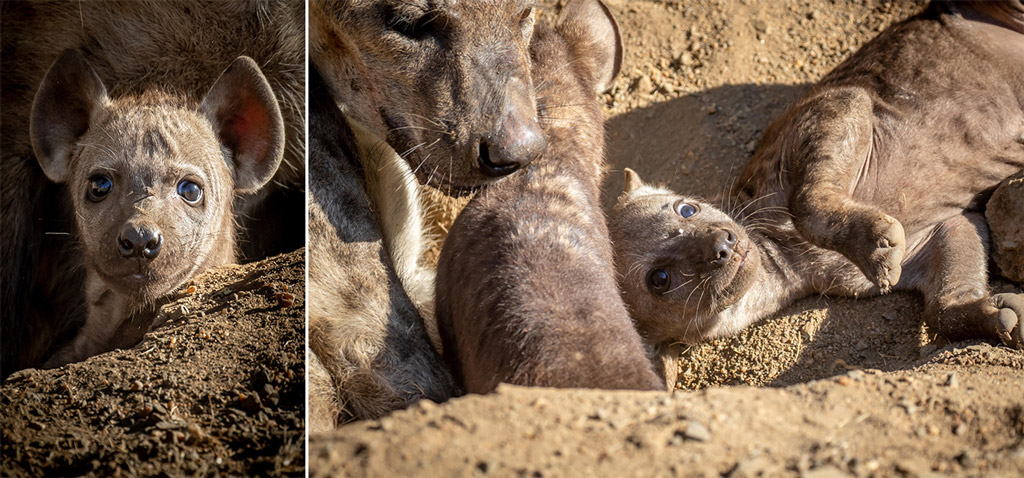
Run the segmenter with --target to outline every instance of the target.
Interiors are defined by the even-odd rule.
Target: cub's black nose
[[[734,232],[726,228],[722,228],[712,233],[712,263],[718,266],[723,266],[728,263],[734,252],[734,246],[736,245],[738,238]]]
[[[151,224],[128,223],[123,228],[117,239],[119,251],[125,258],[134,257],[143,257],[150,260],[155,259],[160,253],[162,242],[162,234],[156,226]]]

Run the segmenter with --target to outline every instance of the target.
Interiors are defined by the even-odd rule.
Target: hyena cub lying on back
[[[147,325],[157,310],[157,301],[203,270],[235,261],[232,203],[234,193],[256,191],[274,175],[281,161],[284,145],[284,127],[273,92],[256,64],[247,57],[239,57],[218,78],[198,105],[158,90],[113,99],[100,79],[82,55],[69,49],[57,59],[40,85],[32,106],[30,134],[36,157],[48,178],[67,187],[71,193],[86,272],[85,295],[88,318],[72,342],[56,352],[44,366],[55,367],[108,350],[118,326],[127,321]]]
[[[987,226],[981,212],[989,194],[1006,177],[1024,167],[1024,61],[1005,61],[1024,58],[1024,6],[1017,3],[935,3],[921,14],[886,30],[825,77],[816,88],[767,129],[760,146],[733,191],[737,212],[735,219],[706,203],[642,183],[637,175],[627,170],[627,184],[610,222],[623,294],[643,335],[654,344],[677,339],[691,343],[734,333],[799,298],[814,293],[861,297],[897,290],[917,290],[925,296],[924,318],[931,331],[953,339],[990,338],[1020,347],[1024,344],[1024,294],[990,294],[986,275]]]
[[[548,150],[523,171],[480,191],[457,218],[442,249],[438,267],[436,308],[445,359],[468,392],[487,393],[501,382],[533,386],[655,390],[663,387],[644,352],[643,346],[618,293],[607,229],[597,196],[603,175],[603,121],[596,96],[608,87],[618,71],[622,52],[617,27],[608,9],[597,0],[573,0],[566,5],[555,29],[537,25],[530,48],[538,100],[538,119],[548,140]]]

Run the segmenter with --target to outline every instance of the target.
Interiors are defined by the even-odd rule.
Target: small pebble
[[[690,420],[683,432],[685,438],[702,442],[709,442],[711,439],[711,434],[707,428],[699,422]]]
[[[240,394],[240,405],[243,410],[250,412],[258,410],[263,407],[260,399],[258,395],[254,394]]]
[[[278,306],[281,308],[285,308],[292,307],[294,304],[295,298],[293,294],[285,292],[275,294],[278,302]]]
[[[974,454],[969,449],[965,449],[961,454],[956,457],[957,461],[965,468],[970,469],[977,467],[977,459]]]
[[[634,82],[633,89],[634,91],[641,94],[645,94],[650,93],[653,89],[653,83],[650,77],[646,75],[642,75]]]

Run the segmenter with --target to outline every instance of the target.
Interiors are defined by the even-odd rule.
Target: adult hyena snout
[[[502,112],[493,131],[482,135],[478,144],[478,164],[482,173],[489,177],[499,177],[507,175],[525,166],[542,154],[546,148],[547,142],[536,119],[535,107],[528,99],[520,100],[510,99],[505,101],[501,108]]]
[[[143,222],[136,222],[132,221],[125,224],[117,238],[118,248],[123,257],[127,258],[138,257],[153,261],[160,253],[162,245],[163,237],[158,227],[154,224]]]
[[[738,236],[734,231],[727,227],[720,227],[712,232],[710,238],[710,262],[714,265],[720,267],[727,264],[735,253],[735,247],[738,241]]]

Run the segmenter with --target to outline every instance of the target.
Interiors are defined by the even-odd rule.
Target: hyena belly
[[[538,86],[539,121],[548,140],[548,150],[523,171],[481,191],[458,216],[442,249],[438,267],[436,308],[445,359],[469,392],[486,393],[502,382],[533,386],[623,389],[662,389],[617,290],[607,230],[598,202],[598,190],[603,171],[603,122],[595,96],[614,78],[621,52],[614,21],[604,6],[594,0],[567,4],[556,32],[538,25],[531,46],[534,80]]]
[[[103,82],[80,53],[68,49],[56,60],[41,83],[33,103],[30,124],[32,143],[40,167],[51,180],[64,185],[71,196],[85,277],[86,321],[73,340],[54,354],[44,365],[55,367],[100,353],[122,343],[113,341],[116,329],[124,322],[148,326],[158,302],[200,271],[234,261],[234,226],[231,203],[236,192],[256,191],[274,175],[283,154],[284,128],[274,95],[254,61],[246,57],[237,58],[212,85],[200,102],[154,90],[137,95],[110,96]]]
[[[425,398],[440,402],[456,394],[457,389],[441,359],[431,345],[419,313],[399,282],[364,186],[364,176],[379,174],[377,169],[362,169],[355,135],[314,69],[311,73],[311,96],[309,220],[309,327],[310,347],[334,386],[310,391],[321,395],[311,398],[328,417],[315,417],[322,424],[336,424],[352,419],[376,418]]]

